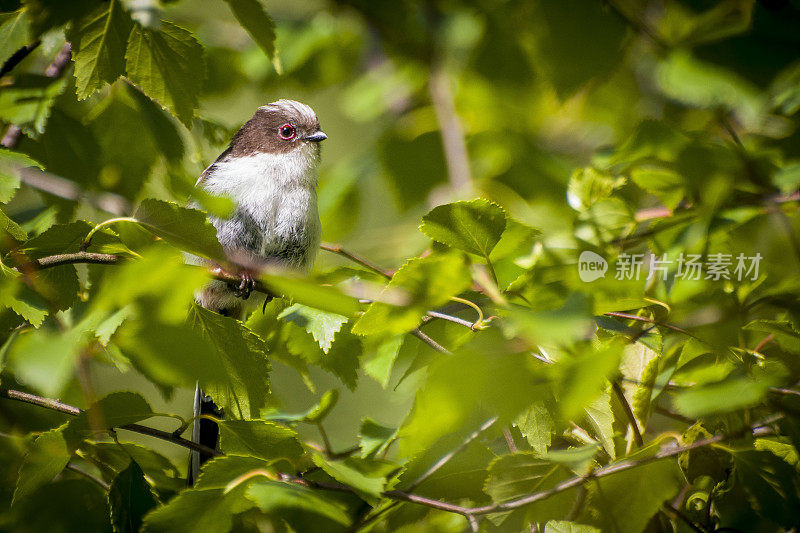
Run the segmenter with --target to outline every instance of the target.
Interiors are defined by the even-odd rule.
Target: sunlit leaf
[[[187,127],[191,125],[205,73],[205,64],[203,58],[203,48],[190,32],[164,20],[158,29],[147,28],[135,24],[130,34],[125,55],[127,76],[151,98],[166,108],[184,123]]]

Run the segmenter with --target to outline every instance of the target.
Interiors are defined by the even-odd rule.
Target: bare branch
[[[356,254],[345,249],[340,244],[326,243],[322,243],[320,246],[321,249],[344,257],[388,279],[392,279],[392,274],[382,269],[368,260]]]

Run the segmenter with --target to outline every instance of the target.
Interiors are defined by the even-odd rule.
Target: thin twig
[[[698,533],[706,533],[706,530],[695,523],[684,514],[677,509],[673,505],[665,503],[663,506],[666,511],[679,519],[685,523],[689,528]]]
[[[110,484],[109,484],[100,478],[78,467],[71,463],[68,463],[66,467],[67,469],[79,474],[96,483],[106,491],[110,491]]]
[[[0,388],[0,398],[5,398],[35,405],[73,416],[81,414],[82,410],[76,407],[65,404],[57,400],[46,398],[16,390]],[[222,455],[222,453],[208,447],[174,435],[170,432],[163,431],[138,424],[126,424],[115,429],[122,429],[164,440],[186,448],[215,456]]]
[[[344,257],[388,279],[392,279],[392,274],[382,269],[373,263],[358,255],[345,249],[340,244],[326,243],[322,243],[320,246],[321,249]]]
[[[766,418],[744,430],[729,434],[721,434],[683,446],[673,446],[660,450],[651,456],[636,460],[624,460],[607,466],[583,476],[577,476],[566,480],[547,490],[537,492],[501,503],[494,503],[489,505],[476,507],[465,507],[397,490],[384,491],[381,496],[397,501],[413,503],[444,511],[460,514],[472,522],[477,516],[513,510],[548,498],[554,495],[584,484],[585,482],[642,466],[660,460],[677,456],[688,451],[708,446],[741,436],[749,431],[760,436],[770,434],[771,430],[767,427],[782,418],[784,414],[777,414]],[[281,480],[300,484],[308,487],[341,492],[355,492],[352,488],[345,485],[317,482],[286,474],[279,474]]]
[[[436,351],[448,355],[452,355],[451,351],[437,343],[437,342],[417,328],[409,332],[416,337]]]

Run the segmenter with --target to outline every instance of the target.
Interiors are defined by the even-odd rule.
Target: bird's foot
[[[234,290],[234,294],[235,296],[244,300],[247,300],[255,286],[256,280],[252,276],[252,274],[244,270],[241,274],[241,283]]]

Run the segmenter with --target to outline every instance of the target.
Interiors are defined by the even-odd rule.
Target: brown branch
[[[660,460],[677,456],[685,452],[708,446],[744,435],[748,432],[762,436],[772,433],[767,426],[781,419],[784,414],[775,414],[741,431],[729,434],[721,434],[683,446],[674,446],[660,450],[651,456],[637,460],[624,460],[599,469],[586,475],[570,478],[549,489],[500,503],[476,507],[465,507],[397,490],[384,491],[381,495],[392,500],[412,503],[464,516],[473,525],[477,516],[510,511],[538,501],[544,500],[554,495],[582,485],[588,481],[636,468]],[[312,488],[342,492],[355,492],[351,487],[339,484],[317,482],[286,474],[279,474],[281,480],[299,484]]]
[[[72,416],[76,416],[82,413],[82,410],[73,406],[65,404],[57,400],[46,398],[16,390],[0,388],[0,398],[4,398],[18,401],[46,408]],[[196,451],[214,456],[223,455],[218,451],[175,435],[173,433],[160,430],[137,424],[127,424],[114,429],[122,429],[145,435],[151,436]]]
[[[436,351],[440,353],[448,355],[452,355],[452,352],[438,343],[430,337],[424,333],[418,328],[416,328],[409,333],[416,337]]]
[[[368,260],[356,254],[345,249],[340,244],[326,243],[322,243],[320,246],[321,249],[344,257],[388,279],[392,279],[392,274],[389,272],[382,269]]]

